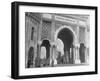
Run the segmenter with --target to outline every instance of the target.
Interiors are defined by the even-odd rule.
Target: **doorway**
[[[74,40],[72,31],[67,28],[64,28],[60,30],[57,37],[58,38],[62,40],[64,44],[64,51],[70,51],[70,49],[72,45]]]
[[[63,60],[64,58],[65,60],[64,59],[62,63],[68,64],[72,64],[73,62],[74,57],[73,56],[73,50],[72,49],[74,44],[76,40],[76,35],[72,28],[68,26],[63,26],[58,29],[57,30],[55,34],[55,41],[59,39],[63,42],[64,48],[63,47],[64,54],[63,58],[64,56]]]
[[[41,46],[42,47],[43,45],[46,49],[46,59],[49,59],[50,57],[50,44],[49,40],[43,40]]]

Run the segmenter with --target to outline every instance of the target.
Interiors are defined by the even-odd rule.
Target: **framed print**
[[[97,74],[97,7],[95,6],[89,6],[73,5],[55,4],[41,3],[21,2],[12,2],[12,42],[12,55],[11,60],[12,64],[11,65],[11,77],[15,79],[35,78],[50,77],[65,76],[80,75],[93,74]]]

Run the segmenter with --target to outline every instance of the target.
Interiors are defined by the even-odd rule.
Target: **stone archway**
[[[46,49],[46,59],[49,59],[50,57],[50,41],[46,39],[44,39],[43,41],[42,39],[41,48],[43,45]]]
[[[70,46],[76,42],[77,40],[76,35],[73,29],[69,26],[63,26],[58,29],[57,30],[55,33],[55,40],[56,42],[57,38],[61,39],[63,41],[64,45],[64,51],[65,49],[69,50]]]
[[[77,37],[73,29],[69,26],[63,26],[58,29],[57,30],[55,33],[55,43],[57,39],[63,40],[62,41],[64,45],[64,49],[63,47],[64,54],[67,58],[67,63],[73,63],[75,59],[74,60],[75,54],[74,56],[75,52],[75,50],[73,54],[72,52],[73,50],[72,46],[75,46],[77,41]]]
[[[40,49],[42,52],[41,48],[45,48],[44,52],[46,53],[45,56],[45,61],[43,62],[44,66],[49,66],[50,64],[50,52],[51,54],[50,50],[51,52],[50,48],[51,44],[50,46],[50,40],[47,39],[43,39],[40,46]],[[40,54],[41,54],[41,53],[40,52]]]
[[[30,47],[28,53],[28,57],[27,68],[29,68],[33,67],[33,63],[34,55],[34,48],[32,47]]]

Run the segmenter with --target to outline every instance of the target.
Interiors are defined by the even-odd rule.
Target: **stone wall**
[[[25,63],[26,63],[26,65],[27,65],[27,61],[28,61],[28,52],[29,52],[30,47],[33,47],[34,48],[34,58],[33,58],[33,61],[35,58],[37,54],[37,39],[38,39],[38,29],[39,29],[39,23],[41,23],[37,20],[38,18],[35,19],[34,15],[35,16],[34,14],[28,13],[27,12],[25,13],[25,56],[27,57],[25,58],[26,59],[25,61],[26,61]],[[32,29],[33,29],[33,33],[32,33]],[[32,35],[33,34],[33,35]],[[26,66],[27,67],[27,66]]]

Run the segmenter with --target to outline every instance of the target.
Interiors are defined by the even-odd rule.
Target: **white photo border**
[[[89,9],[91,10],[87,9],[79,9],[75,8],[77,9],[71,8],[64,8],[48,7],[36,6],[20,5],[19,8],[19,76],[35,75],[50,74],[68,73],[84,72],[95,71],[95,17],[96,13],[95,15],[95,10]],[[76,67],[78,66],[72,67],[69,66],[65,67],[55,67],[51,68],[53,67],[45,68],[31,68],[29,69],[25,68],[25,12],[32,12],[47,13],[55,13],[70,14],[85,14],[83,15],[87,14],[85,15],[89,14],[90,16],[90,57],[89,55],[90,59],[89,57],[90,62],[88,66],[80,66]]]

